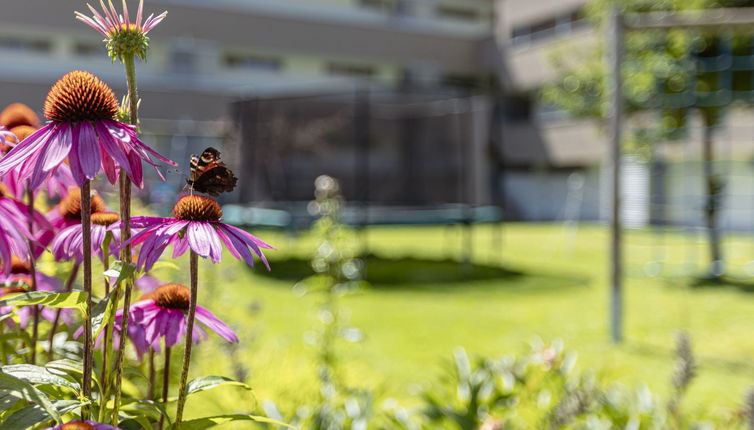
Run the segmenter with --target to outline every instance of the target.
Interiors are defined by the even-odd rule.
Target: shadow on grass
[[[754,293],[754,279],[739,279],[728,277],[694,277],[689,282],[689,286],[692,288],[726,288],[731,287],[749,293]]]
[[[570,274],[529,273],[511,268],[479,264],[464,264],[451,259],[440,260],[420,259],[412,257],[398,258],[388,258],[372,255],[365,258],[365,280],[380,290],[392,289],[433,290],[461,290],[466,291],[470,288],[479,288],[500,287],[519,288],[524,292],[543,291],[569,287],[585,286],[590,280],[586,277],[581,277]],[[284,281],[297,282],[314,274],[308,259],[294,258],[270,261],[275,269],[269,272],[259,265],[252,269],[256,274]]]

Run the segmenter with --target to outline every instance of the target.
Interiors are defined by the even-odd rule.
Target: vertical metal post
[[[357,222],[360,245],[359,255],[365,258],[368,256],[369,251],[367,227],[369,223],[369,206],[371,178],[370,163],[371,138],[370,121],[371,117],[370,104],[370,90],[367,85],[365,88],[356,88],[354,101],[353,120],[356,159],[354,165],[355,182],[357,189],[354,194],[360,207],[361,215]]]
[[[621,68],[624,31],[622,17],[618,8],[614,7],[610,13],[607,29],[607,58],[609,66],[608,86],[610,106],[609,118],[610,152],[611,185],[610,248],[610,281],[611,285],[610,304],[610,317],[611,335],[613,343],[621,343],[623,336],[622,257],[621,189],[621,149],[623,98]]]

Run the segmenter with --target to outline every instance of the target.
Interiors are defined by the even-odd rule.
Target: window
[[[327,66],[327,72],[332,75],[362,77],[370,77],[375,75],[376,71],[373,66],[356,64],[336,63],[329,63]]]
[[[5,36],[0,36],[0,49],[41,53],[48,53],[51,49],[51,43],[49,40],[33,39],[28,39]]]
[[[255,55],[244,55],[228,54],[225,59],[225,64],[231,68],[237,68],[268,72],[277,72],[283,69],[283,63],[282,59],[273,56]]]
[[[445,5],[441,5],[437,7],[437,13],[439,17],[450,19],[467,22],[472,21],[477,21],[480,16],[480,12],[476,9],[457,6]]]

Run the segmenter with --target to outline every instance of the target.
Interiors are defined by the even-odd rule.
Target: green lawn
[[[409,405],[419,385],[434,378],[455,347],[462,346],[472,354],[499,355],[520,352],[533,337],[564,340],[568,348],[579,352],[579,369],[592,368],[609,380],[632,385],[644,383],[660,393],[667,392],[673,365],[672,356],[674,333],[681,328],[690,331],[700,364],[699,375],[689,391],[690,405],[703,403],[713,408],[739,404],[747,387],[754,386],[754,296],[745,281],[734,285],[694,287],[689,277],[681,277],[685,262],[704,260],[703,242],[676,235],[661,236],[647,232],[630,233],[627,238],[626,342],[618,347],[608,341],[607,232],[603,227],[587,226],[576,232],[566,232],[561,225],[512,224],[505,226],[502,253],[498,256],[492,249],[492,226],[475,227],[475,263],[500,265],[513,274],[490,280],[374,285],[372,289],[342,301],[352,312],[351,322],[366,334],[363,342],[344,346],[342,360],[347,379],[354,385],[373,387],[381,399],[395,398]],[[271,398],[286,407],[304,404],[316,394],[314,352],[304,341],[304,334],[316,323],[315,298],[294,295],[293,282],[258,275],[229,260],[219,266],[204,266],[200,301],[236,328],[243,341],[234,352],[214,340],[199,347],[192,375],[211,373],[233,375],[234,359],[249,369],[247,382],[254,387],[254,398],[226,388],[219,397],[203,396],[190,402],[189,412],[234,412]],[[381,257],[439,259],[460,256],[458,230],[435,227],[393,227],[369,229],[369,248]],[[315,244],[311,238],[292,238],[276,232],[256,232],[280,249],[269,254],[274,259],[307,255]],[[754,242],[745,236],[730,238],[725,250],[741,272],[746,261],[754,257]],[[653,257],[667,259],[666,276],[648,277]]]

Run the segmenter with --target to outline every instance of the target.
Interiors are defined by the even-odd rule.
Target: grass
[[[754,259],[754,240],[741,236],[730,238],[724,249],[740,275],[734,282],[719,284],[703,283],[691,276],[704,258],[704,242],[674,233],[662,235],[646,231],[627,234],[627,266],[625,330],[626,341],[618,347],[608,342],[607,230],[599,226],[586,226],[577,231],[566,231],[560,225],[512,224],[505,227],[501,251],[493,249],[493,226],[476,227],[474,261],[488,275],[465,281],[452,266],[420,261],[459,258],[460,231],[438,227],[374,227],[367,232],[371,252],[390,264],[371,289],[341,301],[351,312],[351,324],[364,332],[364,341],[343,346],[341,358],[345,377],[352,385],[372,387],[381,399],[393,398],[410,405],[419,386],[436,378],[454,348],[462,346],[472,355],[500,355],[521,352],[533,337],[564,340],[568,349],[579,352],[579,369],[591,368],[610,381],[631,385],[645,384],[662,395],[669,391],[674,333],[680,329],[689,330],[699,362],[698,376],[688,394],[688,407],[702,404],[711,409],[740,405],[747,387],[754,386],[754,295],[745,275],[746,262]],[[203,395],[189,401],[189,415],[243,411],[269,398],[288,409],[308,403],[317,394],[314,363],[315,352],[304,342],[305,335],[316,323],[316,298],[294,295],[292,277],[260,275],[229,261],[220,266],[205,265],[200,301],[236,328],[243,342],[234,350],[215,340],[198,348],[192,375],[217,374],[244,376],[255,391],[253,397],[225,388],[212,395]],[[294,259],[279,266],[302,271],[301,261],[315,245],[311,237],[294,238],[273,232],[263,232],[258,234],[281,249],[271,254],[274,260]],[[429,275],[402,285],[394,274],[407,270],[399,260],[413,258],[425,273],[450,278],[454,282],[441,282]],[[662,267],[662,276],[647,276]]]

